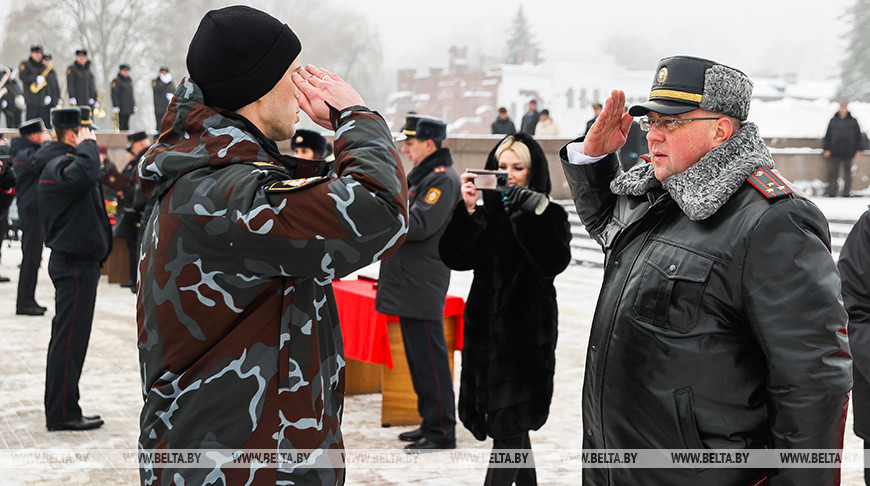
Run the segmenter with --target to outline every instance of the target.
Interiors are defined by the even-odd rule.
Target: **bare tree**
[[[225,0],[29,0],[26,6],[10,14],[7,20],[7,37],[0,52],[0,58],[13,67],[28,57],[30,44],[42,44],[48,50],[63,46],[63,51],[54,50],[54,65],[63,84],[66,66],[73,61],[75,48],[88,49],[98,90],[104,94],[103,103],[107,103],[109,85],[120,63],[132,65],[131,76],[134,81],[138,115],[131,120],[131,126],[152,127],[153,100],[150,82],[156,75],[159,66],[168,66],[177,80],[186,75],[186,56],[189,43],[206,11],[227,5]],[[354,85],[372,107],[382,105],[387,96],[380,36],[369,20],[361,13],[338,7],[330,0],[313,3],[301,0],[261,0],[254,2],[239,2],[253,4],[287,23],[299,36],[303,45],[302,62],[310,62],[332,70]]]

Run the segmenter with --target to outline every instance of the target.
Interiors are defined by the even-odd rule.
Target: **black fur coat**
[[[558,316],[554,278],[566,268],[570,261],[570,228],[565,210],[558,204],[550,203],[541,215],[519,210],[507,214],[501,199],[501,193],[486,191],[483,204],[470,216],[463,203],[458,204],[439,246],[440,257],[453,270],[474,270],[474,276],[465,311],[465,329],[459,401],[459,418],[477,439],[510,437],[540,428],[546,421],[552,396]],[[533,158],[529,188],[544,193],[549,193],[550,185],[546,159],[539,145],[525,134],[514,135],[529,146]],[[488,158],[486,168],[495,169],[497,165],[493,149]]]

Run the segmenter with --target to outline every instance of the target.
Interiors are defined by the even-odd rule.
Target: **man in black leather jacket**
[[[754,124],[746,121],[753,83],[741,71],[710,61],[686,56],[660,60],[649,101],[624,112],[625,93],[615,90],[589,134],[561,149],[562,164],[581,220],[606,253],[604,279],[590,334],[582,401],[584,449],[734,450],[841,449],[847,410],[851,361],[846,334],[847,317],[839,294],[840,282],[832,256],[828,224],[820,210],[773,169],[773,161]],[[671,484],[748,485],[766,481],[770,485],[839,485],[839,468],[790,468],[764,463],[757,469],[733,467],[585,468],[583,484]],[[644,116],[640,125],[648,130],[649,156],[622,174],[615,153],[625,141],[633,116]]]

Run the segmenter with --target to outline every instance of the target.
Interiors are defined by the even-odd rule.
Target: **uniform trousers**
[[[44,242],[44,234],[38,214],[30,214],[22,213],[20,217],[22,234],[21,238],[22,244],[22,259],[20,267],[17,297],[17,310],[39,306],[35,298],[38,271],[41,261]]]
[[[120,114],[119,112],[118,116],[119,124],[119,130],[125,131],[129,130],[129,120],[131,115],[129,114]]]
[[[56,423],[79,420],[83,415],[78,403],[79,397],[79,382],[88,345],[94,312],[97,287],[100,277],[99,262],[77,259],[53,250],[50,256],[48,270],[56,291],[56,314],[52,321],[52,331],[47,356],[45,402],[46,423]]]
[[[400,317],[400,324],[405,352],[409,367],[413,385],[418,398],[418,412],[422,418],[421,429],[425,438],[440,445],[455,441],[455,411],[453,381],[449,365],[447,347],[442,320],[425,320]]]
[[[528,453],[526,464],[515,467],[495,467],[491,464],[487,471],[484,486],[509,486],[515,483],[518,486],[537,486],[536,475],[530,442],[529,433],[521,434],[521,435],[493,440],[493,453],[503,450],[510,450],[511,456],[515,452],[524,452]]]

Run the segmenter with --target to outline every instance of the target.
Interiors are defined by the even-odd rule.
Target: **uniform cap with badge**
[[[651,112],[667,115],[676,115],[699,109],[734,117],[742,121],[747,119],[748,115],[753,85],[752,81],[742,71],[705,59],[686,56],[675,56],[662,59],[658,65],[649,97],[649,101],[631,107],[628,112],[632,116],[643,116]]]
[[[443,141],[447,138],[447,128],[444,122],[436,118],[414,114],[410,114],[405,119],[400,135],[396,137],[396,141],[401,141],[411,137],[423,140]]]
[[[291,139],[291,149],[302,148],[308,148],[312,150],[318,158],[322,158],[327,153],[327,140],[319,133],[311,130],[301,129],[297,129],[295,134]]]

